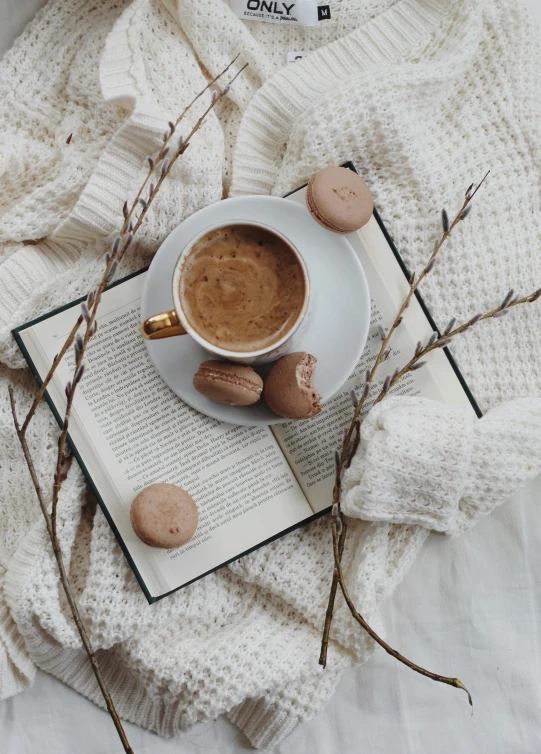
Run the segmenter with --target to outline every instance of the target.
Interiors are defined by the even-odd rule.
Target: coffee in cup
[[[179,283],[179,293],[185,317],[192,328],[208,342],[220,348],[237,352],[249,352],[267,348],[280,340],[292,327],[301,313],[305,296],[305,281],[302,267],[291,247],[280,237],[264,228],[251,225],[230,225],[210,231],[196,242],[184,260]]]
[[[249,363],[260,363],[277,358],[285,352],[283,347],[300,325],[307,312],[310,292],[308,274],[300,253],[283,235],[262,224],[240,221],[210,228],[195,238],[179,257],[173,276],[173,298],[175,309],[147,319],[142,325],[143,337],[153,339],[188,333],[207,350],[223,358]]]

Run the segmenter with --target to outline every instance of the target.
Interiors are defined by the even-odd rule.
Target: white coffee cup
[[[233,220],[208,227],[191,240],[180,254],[174,268],[172,279],[172,293],[174,308],[147,318],[141,325],[141,332],[144,338],[151,340],[186,335],[191,337],[208,352],[221,359],[248,364],[261,364],[275,360],[287,353],[298,350],[300,336],[308,317],[311,300],[310,282],[307,267],[301,254],[294,244],[282,233],[262,223],[244,220]],[[183,309],[180,283],[185,262],[197,242],[211,231],[236,225],[249,226],[262,229],[280,239],[292,251],[300,265],[304,279],[304,298],[301,310],[297,318],[279,340],[261,349],[243,352],[226,350],[204,339],[189,322]]]

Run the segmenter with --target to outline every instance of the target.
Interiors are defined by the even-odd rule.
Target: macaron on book
[[[150,604],[328,512],[334,481],[334,458],[328,448],[340,445],[342,428],[350,411],[350,392],[362,383],[365,371],[379,349],[381,328],[389,327],[408,288],[409,275],[375,208],[361,229],[350,233],[347,227],[341,227],[364,269],[370,291],[371,317],[367,343],[356,366],[340,389],[309,418],[266,425],[247,426],[219,421],[192,409],[165,384],[150,359],[140,332],[140,303],[146,269],[112,284],[102,296],[98,330],[87,350],[92,369],[75,396],[67,440]],[[196,529],[189,540],[177,547],[153,547],[136,535],[130,516],[132,501],[149,485],[177,485],[188,491],[197,505]],[[80,299],[15,329],[13,334],[39,384],[45,378],[62,342],[80,313]],[[449,403],[467,405],[479,415],[479,409],[447,349],[440,349],[423,370],[413,372],[400,384],[400,394],[421,395]],[[426,340],[437,328],[418,293],[411,303],[407,326],[399,329],[393,350],[379,372],[381,384],[397,367],[401,352],[412,353],[418,340]],[[55,372],[45,396],[59,424],[65,408],[64,386],[73,370],[73,356],[68,352]],[[325,195],[314,181],[307,197],[307,185],[286,196],[283,201],[295,202],[309,210],[324,212]],[[311,365],[316,389],[318,365]],[[331,254],[327,264],[341,264]],[[334,336],[341,339],[339,327]]]

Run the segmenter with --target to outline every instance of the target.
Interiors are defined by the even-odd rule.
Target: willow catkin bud
[[[83,375],[85,369],[85,365],[81,364],[76,370],[73,379],[74,385],[77,385],[80,381]]]
[[[515,293],[514,289],[511,288],[506,295],[502,302],[500,306],[501,310],[502,309],[508,308],[507,307],[511,301]]]
[[[84,344],[82,336],[78,333],[76,336],[74,345],[74,349],[76,357],[77,358],[82,350]]]
[[[446,327],[443,334],[446,335],[450,333],[454,327],[456,323],[456,318],[453,317],[449,322]]]
[[[441,218],[443,230],[446,234],[448,232],[450,227],[448,215],[446,210],[442,208]]]
[[[115,260],[112,264],[107,275],[106,281],[109,282],[112,280],[117,270],[118,266],[118,262]]]
[[[437,348],[444,348],[450,344],[452,340],[452,338],[444,338],[437,343]]]

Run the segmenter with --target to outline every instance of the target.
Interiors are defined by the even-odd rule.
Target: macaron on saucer
[[[141,302],[141,320],[172,307],[171,282],[174,267],[180,253],[189,241],[210,226],[224,222],[256,221],[282,232],[301,251],[309,273],[312,294],[309,313],[300,344],[295,348],[313,355],[318,359],[313,381],[323,405],[342,387],[358,362],[367,338],[370,319],[370,298],[366,278],[361,264],[346,235],[333,232],[321,226],[311,215],[304,200],[298,202],[305,192],[298,192],[290,198],[252,196],[227,199],[200,210],[182,223],[168,236],[156,254],[146,275]],[[213,401],[201,394],[194,388],[193,379],[202,362],[211,358],[189,335],[145,342],[151,361],[170,389],[191,407],[212,418],[238,425],[269,425],[286,421],[272,411],[264,401],[245,406],[233,406]],[[264,377],[264,367],[256,369]]]

